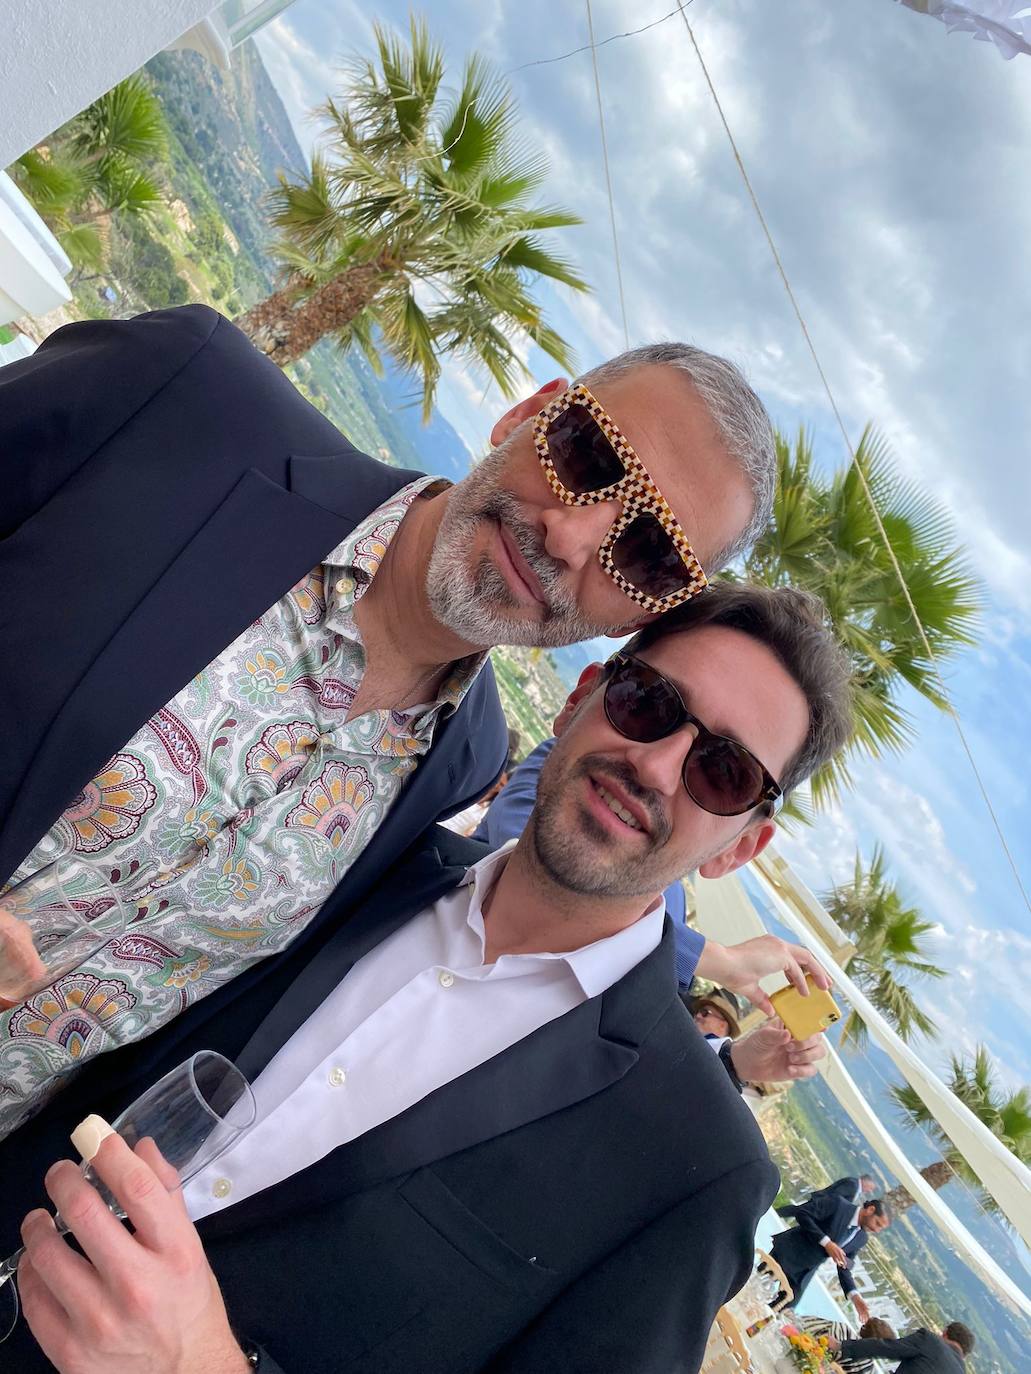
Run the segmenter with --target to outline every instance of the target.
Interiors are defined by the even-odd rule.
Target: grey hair
[[[739,368],[728,360],[687,344],[672,341],[646,345],[627,351],[588,371],[579,380],[592,389],[596,383],[613,380],[638,367],[661,365],[679,369],[689,379],[708,410],[722,441],[746,474],[753,492],[753,508],[750,520],[737,539],[716,553],[710,563],[711,572],[721,569],[752,545],[770,523],[776,482],[777,467],[773,427],[767,411]]]

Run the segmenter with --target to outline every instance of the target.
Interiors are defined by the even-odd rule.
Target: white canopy
[[[890,1057],[920,1096],[997,1202],[1009,1221],[1026,1240],[1031,1236],[1031,1174],[907,1047],[834,960],[808,924],[784,902],[775,888],[753,869],[779,919],[835,971],[836,990],[848,999],[867,1026],[871,1037]],[[981,1277],[1026,1315],[1031,1316],[1031,1302],[926,1182],[878,1118],[832,1048],[823,1073],[830,1087],[870,1144],[934,1222],[955,1252]],[[698,880],[695,884],[699,928],[705,933],[730,944],[759,933],[766,928],[738,878],[732,876],[715,881]]]

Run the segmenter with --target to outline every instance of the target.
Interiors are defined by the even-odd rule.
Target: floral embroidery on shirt
[[[44,1103],[71,1069],[96,1054],[152,1033],[187,1006],[270,954],[281,951],[310,919],[365,847],[433,738],[438,720],[457,707],[482,666],[484,655],[458,662],[432,703],[404,711],[372,710],[350,721],[346,715],[364,677],[365,654],[353,611],[360,589],[368,588],[409,506],[434,480],[425,477],[401,489],[165,704],[98,774],[11,876],[13,884],[66,853],[101,865],[133,907],[129,928],[28,1004],[0,1013],[0,1138]]]

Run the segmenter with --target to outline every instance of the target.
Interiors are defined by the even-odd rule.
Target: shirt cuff
[[[824,1235],[818,1242],[821,1246],[826,1246],[827,1243],[829,1243],[830,1239],[828,1236]]]

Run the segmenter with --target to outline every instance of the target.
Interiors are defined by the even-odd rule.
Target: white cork
[[[116,1133],[112,1127],[99,1115],[92,1114],[83,1120],[71,1134],[71,1141],[85,1163],[92,1161],[104,1139]]]

